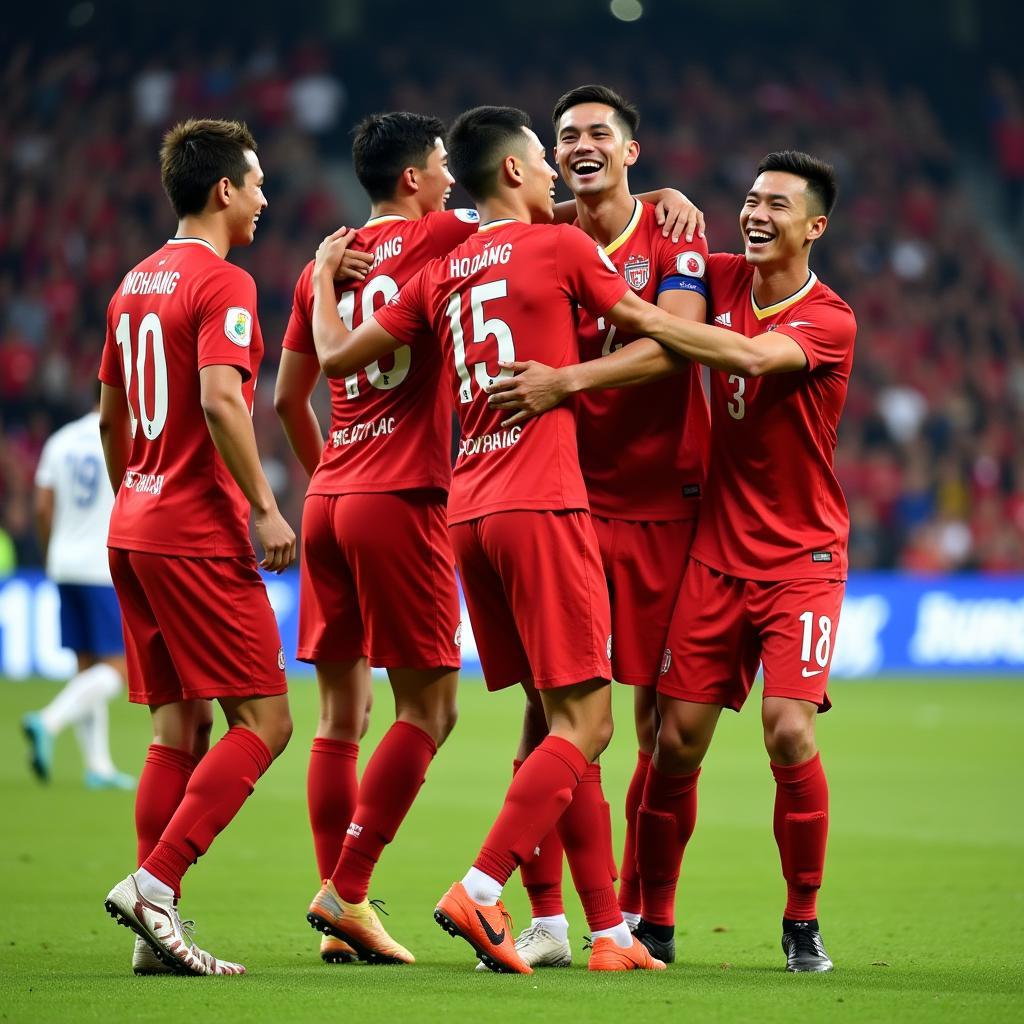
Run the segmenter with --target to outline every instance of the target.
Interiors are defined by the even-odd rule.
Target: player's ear
[[[231,180],[227,177],[223,177],[212,186],[210,196],[218,208],[224,208],[230,205],[233,186]]]
[[[809,219],[807,233],[805,237],[805,241],[812,242],[821,237],[827,227],[828,219],[825,215],[819,215]]]
[[[522,168],[518,157],[513,154],[509,154],[503,161],[503,171],[509,183],[516,185],[521,184],[522,180]]]
[[[638,159],[640,152],[640,147],[638,142],[634,138],[628,142],[626,149],[625,161],[624,162],[626,167],[633,166]]]

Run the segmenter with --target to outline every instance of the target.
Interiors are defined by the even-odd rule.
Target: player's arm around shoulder
[[[255,531],[265,554],[260,564],[265,568],[279,573],[296,559],[296,542],[294,532],[281,515],[259,459],[252,419],[242,391],[242,375],[234,365],[212,364],[200,368],[200,400],[211,438],[226,466],[253,510]]]
[[[333,285],[343,257],[355,235],[355,230],[341,227],[323,240],[317,251],[312,274],[313,302],[312,333],[317,356],[324,374],[329,378],[343,377],[355,372],[384,355],[394,351],[401,343],[381,327],[373,316],[351,331],[339,314]]]
[[[679,355],[715,369],[736,373],[746,377],[758,377],[768,374],[798,371],[808,366],[807,357],[798,343],[786,335],[776,331],[766,332],[751,338],[725,328],[684,320],[629,293],[606,316],[619,328],[649,336]]]

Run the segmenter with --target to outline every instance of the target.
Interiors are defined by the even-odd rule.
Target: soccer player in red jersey
[[[635,859],[636,818],[653,750],[657,726],[657,683],[663,646],[693,535],[706,470],[710,421],[698,366],[655,344],[648,349],[647,366],[638,367],[635,388],[581,392],[576,401],[580,460],[609,589],[612,615],[612,667],[614,679],[634,687],[635,722],[639,751],[627,794],[625,845],[620,873],[619,904],[631,929],[640,924],[641,898]],[[575,195],[579,226],[601,245],[634,293],[682,318],[704,321],[707,291],[703,281],[708,253],[705,238],[671,240],[659,227],[653,206],[631,195],[627,172],[639,156],[637,109],[608,87],[590,84],[567,92],[555,105],[556,159],[563,179]],[[571,961],[561,890],[562,846],[553,832],[520,870],[534,910],[531,925],[516,941],[521,954],[532,965],[568,966]],[[596,360],[638,339],[581,310],[578,334],[582,361]],[[516,766],[547,732],[538,692],[532,689]],[[497,382],[493,389],[526,387],[547,369],[515,363],[522,376]],[[671,961],[670,947],[655,955]]]
[[[788,896],[783,916],[783,943],[789,971],[825,971],[833,966],[821,942],[815,899],[822,880],[828,820],[828,790],[815,739],[815,715],[830,708],[826,687],[847,572],[848,511],[833,469],[833,455],[852,362],[856,323],[851,309],[809,270],[810,248],[826,229],[837,191],[832,167],[804,153],[782,152],[766,155],[739,214],[745,255],[712,254],[707,265],[714,323],[647,331],[677,352],[712,367],[712,442],[706,489],[690,559],[669,631],[658,687],[661,723],[639,815],[638,850],[646,940],[655,948],[672,939],[676,885],[682,856],[696,821],[696,787],[702,761],[723,708],[741,709],[761,663],[765,678],[762,711],[765,743],[777,786],[774,825]],[[569,371],[570,381],[555,392],[627,383],[647,341]],[[505,407],[536,411],[547,407],[547,397],[533,393],[504,401]]]
[[[491,970],[531,973],[515,949],[500,899],[503,883],[557,823],[594,937],[593,971],[662,967],[629,932],[615,898],[608,831],[592,832],[589,817],[576,814],[573,793],[582,785],[594,789],[594,802],[603,802],[599,779],[589,773],[611,735],[608,597],[578,458],[574,414],[567,406],[522,427],[502,428],[501,414],[489,407],[485,388],[507,372],[498,363],[539,357],[557,366],[577,360],[577,305],[597,318],[619,303],[628,287],[598,245],[573,226],[552,226],[554,174],[524,112],[484,106],[459,117],[448,138],[454,172],[480,209],[482,224],[475,236],[413,277],[389,304],[350,334],[334,310],[332,274],[353,233],[339,230],[320,247],[315,274],[314,336],[323,367],[334,377],[407,344],[440,348],[462,430],[448,507],[449,527],[489,689],[529,681],[540,690],[551,730],[516,773],[502,809],[471,870],[440,901],[434,915],[443,928],[466,939]]]
[[[303,516],[298,657],[316,665],[321,712],[308,770],[309,813],[322,888],[309,910],[309,922],[325,933],[322,955],[336,958],[350,947],[363,959],[379,963],[412,963],[413,954],[389,937],[367,899],[372,870],[411,806],[431,761],[455,723],[461,611],[444,509],[450,481],[452,404],[441,383],[442,359],[437,346],[409,345],[344,377],[331,380],[331,422],[326,444],[309,400],[321,372],[313,337],[313,260],[297,281],[274,398],[294,451],[311,476]],[[449,251],[477,231],[477,211],[443,209],[453,181],[447,169],[443,124],[433,116],[396,112],[368,117],[356,130],[353,147],[354,168],[372,203],[370,219],[356,235],[355,246],[373,257],[362,279],[335,281],[335,303],[346,324],[354,328],[393,298],[408,279],[428,261]],[[370,665],[386,667],[395,699],[396,719],[370,759],[357,785],[356,761],[371,702]]]
[[[104,905],[115,919],[131,928],[153,953],[142,969],[170,968],[178,974],[243,974],[243,966],[217,960],[193,944],[176,911],[182,877],[232,819],[291,735],[283,650],[249,537],[250,509],[266,569],[280,572],[295,560],[295,535],[280,514],[260,464],[250,413],[263,348],[252,277],[224,259],[232,246],[250,244],[266,202],[254,139],[244,125],[231,121],[189,120],[168,131],[161,152],[162,182],[179,220],[176,235],[127,274],[109,304],[102,362],[100,427],[109,477],[116,492],[108,542],[112,576],[122,610],[131,701],[150,706],[154,736],[139,783],[136,810],[139,868],[111,890]],[[206,754],[210,699],[218,699],[230,728]]]

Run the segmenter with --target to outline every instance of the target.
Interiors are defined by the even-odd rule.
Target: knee
[[[683,723],[664,718],[657,733],[655,749],[655,763],[659,770],[666,770],[671,774],[687,774],[696,770],[700,767],[707,748],[706,739],[701,732],[689,728]]]
[[[448,738],[456,725],[458,718],[458,713],[457,706],[454,701],[442,708],[436,726],[436,730],[433,738],[437,747],[440,747]]]
[[[540,700],[527,699],[523,723],[523,741],[526,748],[531,750],[536,748],[548,734],[549,728],[543,705]]]
[[[285,710],[271,721],[264,724],[260,730],[260,736],[275,760],[284,751],[293,733],[293,722],[289,711]]]
[[[596,725],[591,735],[591,749],[584,751],[591,762],[597,759],[607,748],[612,738],[614,730],[614,724],[611,715],[606,715]]]
[[[813,723],[797,718],[783,718],[772,722],[765,722],[764,736],[766,749],[772,762],[778,764],[798,764],[813,757],[816,751]]]

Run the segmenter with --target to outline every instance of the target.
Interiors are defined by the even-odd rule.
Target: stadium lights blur
[[[610,10],[613,16],[620,21],[629,22],[638,20],[643,15],[643,7],[640,0],[611,0],[610,6]]]

